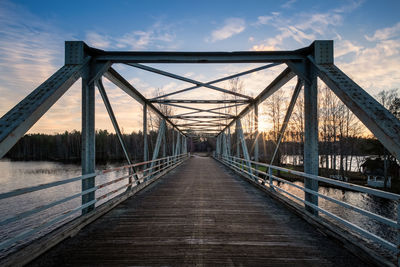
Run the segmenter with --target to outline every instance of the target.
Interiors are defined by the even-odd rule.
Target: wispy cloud
[[[95,32],[91,31],[86,34],[86,41],[89,45],[97,48],[104,49],[110,48],[111,44],[111,40],[110,37],[104,34],[102,34]]]
[[[398,22],[398,23],[391,27],[384,28],[379,30],[375,31],[374,35],[370,37],[366,35],[365,34],[365,38],[369,41],[380,41],[390,39],[396,37],[400,37],[400,22]]]
[[[286,17],[280,13],[274,12],[269,15],[258,17],[257,22],[252,25],[265,25],[272,26],[278,33],[274,36],[268,38],[261,43],[253,46],[252,50],[272,50],[283,49],[282,45],[290,39],[302,45],[308,44],[311,41],[321,36],[325,36],[327,32],[331,32],[332,27],[340,25],[342,22],[342,15],[334,12],[320,13],[306,14],[304,13],[291,18]]]
[[[338,42],[337,42],[335,46],[335,50],[334,54],[335,58],[341,57],[350,53],[354,53],[357,55],[362,51],[363,47],[364,46],[358,45],[348,40],[343,40]]]
[[[290,0],[288,1],[282,5],[280,6],[283,8],[287,8],[285,9],[290,8],[291,8],[296,1],[297,3],[297,0]]]
[[[231,37],[244,31],[246,27],[245,24],[245,20],[240,18],[230,18],[226,19],[223,26],[215,30],[211,33],[211,37],[210,37],[205,40],[212,42],[220,41]]]
[[[358,57],[353,57],[351,61],[343,62],[339,61],[338,64],[346,71],[351,74],[358,83],[369,91],[373,95],[383,89],[399,88],[400,82],[400,41],[399,28],[400,22],[390,27],[383,28],[375,31],[372,37],[366,37],[368,41],[375,42],[371,45],[359,45],[355,46],[346,41],[347,45],[347,51],[355,51]]]
[[[122,35],[122,37],[116,36],[111,36],[99,33],[92,31],[87,32],[86,36],[86,40],[89,45],[100,48],[105,49],[122,49],[135,50],[158,49],[170,49],[176,47],[176,45],[173,41],[175,40],[175,34],[171,29],[170,25],[158,21],[145,30],[137,29],[128,32]]]
[[[0,92],[0,117],[27,95],[35,88],[43,82],[63,64],[64,56],[64,37],[69,38],[68,35],[62,34],[52,27],[50,23],[45,22],[33,15],[22,7],[4,0],[0,6]]]

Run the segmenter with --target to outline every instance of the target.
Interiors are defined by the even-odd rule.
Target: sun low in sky
[[[384,89],[400,88],[400,1],[352,1],[348,0],[332,1],[174,1],[111,1],[71,1],[16,1],[0,0],[0,117],[4,114],[62,66],[64,62],[64,40],[82,40],[92,47],[107,50],[166,51],[238,51],[261,50],[291,50],[308,46],[316,39],[332,39],[335,45],[335,64],[372,95]],[[80,128],[81,93],[79,80],[29,132],[53,133]],[[143,94],[148,97],[154,96],[157,91],[168,92],[184,88],[190,84],[132,69],[124,65],[116,65],[116,69]],[[126,133],[141,129],[142,121],[141,106],[123,92],[105,80],[105,86],[119,122]],[[222,65],[173,65],[159,64],[155,67],[205,82],[252,68],[256,64]],[[257,96],[281,69],[277,68],[243,77],[242,81],[247,94]],[[113,131],[100,96],[96,95],[96,128]],[[205,89],[181,97],[195,97],[211,93]],[[217,85],[229,89],[229,83],[222,83]]]

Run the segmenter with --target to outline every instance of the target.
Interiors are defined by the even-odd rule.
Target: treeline
[[[81,161],[81,131],[74,131],[51,135],[47,134],[29,134],[20,139],[16,144],[6,155],[6,157],[15,160],[43,160],[77,162]],[[117,135],[106,130],[97,130],[95,135],[96,141],[96,162],[117,161],[123,161],[125,158],[120,144]],[[139,131],[128,134],[122,134],[131,158],[134,161],[142,161],[143,157],[143,133]],[[150,158],[157,136],[157,132],[151,131],[148,135],[148,139]],[[170,151],[172,148],[172,142],[169,142],[173,136],[169,130],[167,137],[167,143],[166,150]]]

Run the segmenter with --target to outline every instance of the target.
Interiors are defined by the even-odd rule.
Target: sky
[[[235,51],[292,50],[308,46],[315,40],[334,39],[335,55],[335,64],[373,96],[381,90],[396,89],[400,87],[400,1],[345,0],[325,1],[286,0],[280,1],[142,1],[81,1],[36,1],[24,0],[18,1],[0,0],[0,117],[49,77],[64,64],[64,40],[82,40],[91,46],[106,50],[171,51]],[[66,93],[31,129],[31,133],[41,132],[50,134],[75,129],[80,130],[81,86],[79,80]],[[156,96],[157,91],[168,92],[188,87],[190,84],[155,75],[123,65],[113,66],[146,97]],[[154,64],[150,66],[204,82],[259,66],[255,64],[172,65]],[[106,89],[120,125],[125,133],[140,130],[142,123],[141,106],[108,81],[104,79]],[[242,77],[245,92],[255,97],[285,66],[277,67]],[[98,92],[96,98],[96,128],[112,130],[112,126]],[[214,91],[202,88],[178,98],[222,98]],[[290,91],[294,81],[282,89]],[[220,87],[229,88],[229,83],[219,83]]]

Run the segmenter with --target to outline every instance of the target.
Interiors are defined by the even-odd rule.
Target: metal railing
[[[141,183],[148,181],[158,175],[162,175],[191,156],[189,153],[174,156],[170,156],[150,161],[144,162],[98,171],[97,172],[63,180],[19,189],[0,194],[0,200],[12,201],[11,198],[56,187],[60,190],[60,186],[115,172],[142,168],[141,173],[135,173],[129,172],[129,174],[114,179],[97,185],[87,190],[74,194],[68,196],[50,203],[36,207],[27,211],[22,212],[11,215],[6,218],[0,218],[0,226],[6,226],[14,222],[18,222],[31,216],[85,195],[91,193],[126,180],[129,182],[118,187],[101,194],[90,201],[68,210],[64,210],[53,218],[23,231],[16,235],[0,242],[0,251],[6,250],[17,242],[26,239],[39,232],[64,220],[78,212],[105,199],[114,195],[124,189],[128,188],[132,189]],[[153,167],[146,167],[152,163]],[[106,200],[107,202],[117,196]],[[96,208],[91,212],[96,212]]]
[[[328,217],[352,230],[357,232],[362,236],[379,244],[395,253],[399,263],[400,231],[400,195],[375,189],[344,182],[323,177],[272,165],[264,163],[247,160],[233,156],[215,155],[216,159],[237,172],[243,174],[257,183],[263,186],[271,188],[277,193],[283,193],[304,204],[324,214]],[[356,206],[331,197],[284,179],[273,174],[273,170],[279,171],[325,183],[342,189],[346,189],[371,195],[385,199],[397,202],[397,220],[393,220],[375,213]],[[343,218],[288,191],[274,184],[273,181],[280,182],[318,197],[336,204],[342,207],[356,212],[362,215],[366,216],[394,229],[397,233],[396,244],[389,241]],[[265,167],[265,172],[259,169],[260,166]]]

